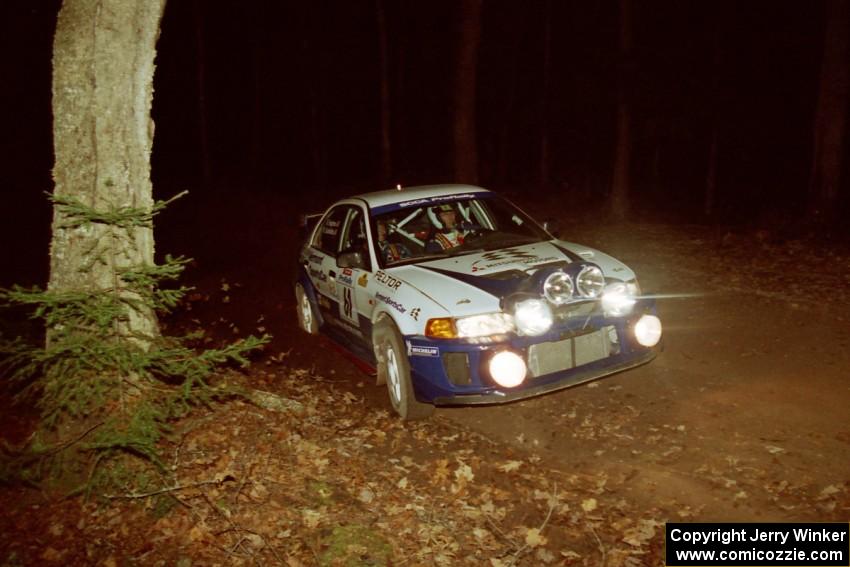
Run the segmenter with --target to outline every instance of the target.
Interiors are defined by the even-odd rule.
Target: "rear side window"
[[[317,248],[330,255],[335,256],[339,250],[340,239],[346,216],[351,206],[338,206],[330,211],[321,222],[313,240],[312,245]]]

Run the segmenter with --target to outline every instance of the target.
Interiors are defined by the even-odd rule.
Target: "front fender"
[[[314,313],[320,328],[325,322],[319,307],[317,293],[304,266],[299,265],[296,274],[296,283],[300,284],[311,303],[314,309]]]
[[[394,322],[400,333],[404,336],[424,334],[425,326],[429,318],[447,317],[451,314],[444,308],[412,286],[406,285],[394,293],[380,288],[376,289],[373,298],[375,305],[371,320],[374,325],[380,317],[387,317]]]

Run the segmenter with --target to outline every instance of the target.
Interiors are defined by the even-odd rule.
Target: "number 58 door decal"
[[[345,286],[339,286],[341,291],[340,313],[342,318],[352,323],[358,323],[358,319],[355,307],[354,295],[351,287]]]

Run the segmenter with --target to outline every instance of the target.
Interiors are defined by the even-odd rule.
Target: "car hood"
[[[403,280],[452,314],[459,315],[500,309],[500,299],[518,291],[537,270],[542,268],[564,266],[575,263],[599,265],[607,278],[626,281],[634,278],[634,273],[618,260],[591,248],[564,241],[554,240],[428,261],[387,269],[393,276]]]

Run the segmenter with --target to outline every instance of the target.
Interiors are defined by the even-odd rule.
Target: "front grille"
[[[613,326],[607,326],[595,331],[562,340],[542,343],[531,345],[528,350],[527,363],[530,376],[536,377],[569,369],[603,359],[612,354],[612,347],[610,337],[613,333]]]

